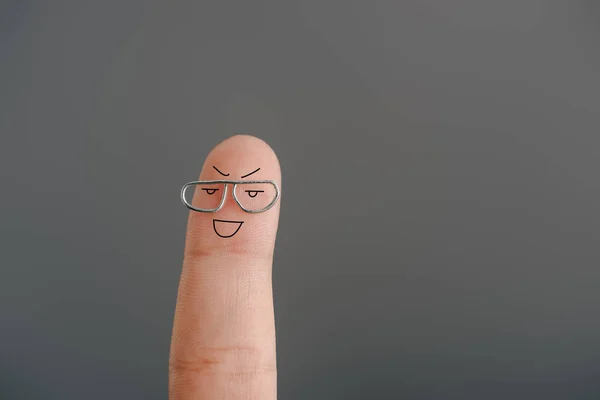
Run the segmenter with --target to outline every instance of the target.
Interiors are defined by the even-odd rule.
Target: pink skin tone
[[[271,276],[273,255],[278,224],[280,201],[263,213],[253,214],[242,211],[229,193],[222,208],[213,214],[190,211],[189,215],[183,265],[174,320],[169,367],[169,399],[174,400],[251,399],[276,400],[276,369],[275,330]],[[240,178],[260,167],[260,170],[244,179],[253,180],[275,180],[281,189],[281,174],[278,160],[272,149],[263,141],[252,136],[240,135],[232,137],[217,145],[206,158],[199,180],[244,180]],[[229,176],[223,177],[213,166]],[[222,221],[244,221],[242,223]]]

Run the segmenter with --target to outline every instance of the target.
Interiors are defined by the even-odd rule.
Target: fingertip
[[[259,137],[247,134],[236,134],[226,139],[219,143],[209,152],[204,163],[201,174],[201,179],[205,176],[214,177],[224,176],[221,174],[215,174],[214,166],[227,175],[227,179],[239,179],[246,174],[241,171],[250,172],[257,168],[261,169],[262,174],[252,175],[253,180],[258,176],[264,177],[268,175],[271,177],[266,179],[272,179],[280,183],[281,175],[280,164],[277,155],[271,146],[265,141]]]
[[[200,174],[199,181],[231,181],[239,184],[224,184],[218,192],[208,199],[216,206],[219,202],[215,197],[222,194],[223,206],[214,212],[191,212],[188,224],[188,248],[192,251],[205,253],[209,249],[213,252],[244,254],[256,253],[265,254],[272,254],[277,230],[281,192],[281,173],[279,161],[274,151],[268,143],[254,135],[238,134],[225,139],[214,147],[207,156]],[[256,212],[262,207],[245,207],[247,203],[260,204],[268,208],[264,211]],[[251,181],[271,181],[275,184],[250,183]],[[208,197],[205,192],[200,194]]]

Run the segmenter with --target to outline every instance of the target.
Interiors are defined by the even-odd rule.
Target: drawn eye
[[[217,191],[220,189],[206,188],[202,188],[202,190],[207,191],[205,192],[209,195],[212,195]]]
[[[257,193],[262,193],[265,191],[263,190],[248,190],[244,191],[249,194],[248,195],[252,198],[254,198],[259,194]]]

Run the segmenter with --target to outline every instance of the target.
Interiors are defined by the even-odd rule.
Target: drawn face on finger
[[[211,179],[189,182],[184,185],[181,192],[181,200],[191,210],[203,213],[215,213],[215,218],[212,218],[212,228],[218,237],[226,239],[234,237],[242,228],[247,218],[238,218],[232,219],[219,216],[220,212],[229,215],[234,214],[241,217],[239,210],[249,214],[256,214],[266,212],[274,206],[280,197],[280,190],[275,180],[257,179],[261,167],[234,175],[234,172],[225,169],[221,166],[212,165]]]

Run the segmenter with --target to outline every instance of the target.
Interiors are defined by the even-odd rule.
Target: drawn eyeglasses
[[[276,182],[269,180],[237,181],[230,180],[208,180],[204,181],[194,181],[186,183],[182,188],[181,193],[181,200],[188,208],[194,211],[208,213],[215,212],[221,209],[225,203],[227,196],[229,187],[231,187],[232,196],[235,201],[242,210],[249,213],[260,213],[269,210],[276,203],[280,196],[280,191]]]

